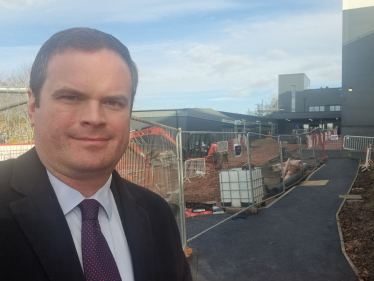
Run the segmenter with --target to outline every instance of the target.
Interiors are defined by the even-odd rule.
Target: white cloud
[[[269,59],[276,60],[280,60],[285,59],[291,56],[286,52],[280,49],[274,49],[269,51],[268,51],[266,55]]]
[[[208,100],[215,101],[243,101],[243,99],[242,98],[228,97],[221,97],[217,98],[213,98]]]
[[[312,86],[329,85],[337,85],[341,83],[341,12],[332,13],[292,16],[288,15],[267,21],[253,22],[231,23],[223,30],[216,31],[213,40],[194,42],[178,41],[155,45],[137,46],[141,51],[135,53],[140,59],[139,67],[141,72],[139,92],[139,99],[147,99],[160,95],[169,95],[170,99],[199,98],[209,98],[213,101],[236,101],[249,96],[258,100],[267,99],[269,94],[277,94],[278,74],[297,73],[306,73],[311,80]],[[246,109],[250,106],[242,104]]]
[[[335,12],[302,14],[285,14],[269,19],[260,17],[237,21],[233,20],[222,23],[215,29],[210,28],[205,37],[187,38],[181,40],[140,43],[128,46],[139,68],[140,80],[137,101],[138,108],[157,108],[157,103],[165,103],[176,104],[180,107],[187,103],[202,107],[211,107],[205,101],[219,102],[225,106],[235,101],[235,106],[242,106],[245,110],[252,105],[245,101],[250,99],[252,104],[259,103],[269,95],[277,93],[277,78],[279,74],[296,73],[304,72],[311,80],[312,87],[341,84],[341,10]],[[186,4],[168,0],[158,0],[153,3],[142,1],[124,1],[122,6],[116,8],[112,18],[123,16],[122,21],[141,20],[155,19],[173,13],[182,16],[190,12],[228,7],[232,7],[231,1],[190,1]],[[33,58],[38,50],[32,46],[27,49],[0,48],[0,56],[7,59],[0,61],[0,68],[6,68],[24,59]],[[119,0],[116,0],[102,10],[105,18]],[[94,0],[90,6],[91,16],[95,15],[100,6]],[[62,5],[55,2],[56,7],[52,9],[48,3],[42,4],[51,8],[50,15],[54,14]],[[66,7],[59,12],[64,15]],[[67,0],[66,5],[72,4],[71,0]]]
[[[49,2],[51,0],[0,0],[0,7],[6,8],[17,7],[17,8],[27,6],[38,4],[45,2]]]
[[[0,7],[3,7],[2,16],[0,22],[15,22],[26,21],[29,23],[44,23],[49,20],[55,23],[86,23],[89,21],[94,23],[111,22],[145,22],[157,20],[167,17],[182,17],[194,13],[205,11],[212,11],[234,9],[239,6],[239,1],[221,0],[196,0],[184,1],[162,0],[139,0],[135,1],[131,0],[113,0],[105,2],[98,0],[66,0],[62,1],[56,0],[0,0]],[[11,12],[17,11],[17,17]],[[6,9],[10,9],[8,14]]]

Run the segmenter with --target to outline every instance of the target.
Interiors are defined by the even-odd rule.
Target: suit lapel
[[[154,280],[155,278],[155,272],[154,249],[152,231],[150,221],[146,211],[136,203],[137,199],[136,195],[130,193],[122,178],[114,170],[112,185],[111,187],[121,219],[131,254],[135,280],[137,281]]]
[[[45,168],[40,161],[36,153],[35,148],[17,159],[15,165],[12,183],[12,187],[19,192],[25,195],[23,199],[11,203],[10,207],[17,222],[36,253],[48,276],[52,280],[85,280],[83,273],[71,234],[66,220],[53,189],[49,181]]]

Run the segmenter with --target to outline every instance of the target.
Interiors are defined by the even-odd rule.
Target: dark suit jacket
[[[72,281],[85,279],[67,222],[48,178],[46,171],[37,154],[35,148],[17,158],[0,162],[0,280],[57,280]],[[174,217],[166,201],[154,193],[144,188],[123,179],[114,170],[111,188],[117,205],[131,253],[135,280],[158,280],[162,281],[173,280],[192,280],[189,266],[182,249],[179,232]]]

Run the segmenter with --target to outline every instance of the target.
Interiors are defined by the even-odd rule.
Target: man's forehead
[[[59,64],[69,63],[76,62],[76,60],[69,60],[69,56],[74,57],[77,59],[81,59],[78,57],[89,57],[89,55],[93,55],[101,53],[101,54],[106,53],[109,58],[112,55],[116,56],[119,60],[116,61],[122,61],[124,66],[129,70],[130,70],[130,75],[132,76],[131,70],[128,64],[122,56],[117,52],[113,50],[108,48],[104,48],[89,50],[84,50],[77,48],[69,48],[62,50],[58,50],[51,55],[48,61],[48,63],[46,69],[46,79],[51,73],[52,69],[51,64],[53,64],[53,62],[59,61]],[[79,66],[79,64],[76,65]]]
[[[50,55],[50,56],[48,60],[47,70],[50,63],[51,61],[60,56],[70,56],[68,55],[75,56],[87,56],[87,55],[100,53],[107,52],[108,55],[114,55],[121,59],[126,65],[128,67],[129,67],[128,63],[126,61],[121,55],[118,51],[105,47],[101,48],[83,49],[71,47],[70,47],[62,49],[58,49]]]

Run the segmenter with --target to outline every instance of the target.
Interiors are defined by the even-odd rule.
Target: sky
[[[265,102],[278,93],[278,74],[305,73],[311,81],[311,88],[330,87],[341,87],[342,23],[342,0],[187,0],[183,1],[163,0],[63,0],[0,0],[0,71],[6,74],[32,63],[41,45],[55,32],[72,27],[91,27],[112,34],[127,46],[139,70],[139,85],[133,109],[155,109],[197,107],[237,113],[246,113],[248,109],[253,110],[257,104]]]

